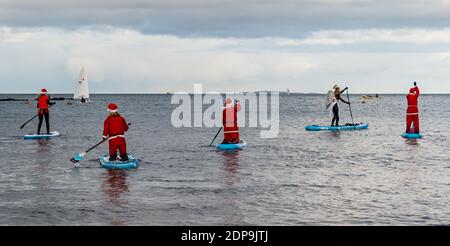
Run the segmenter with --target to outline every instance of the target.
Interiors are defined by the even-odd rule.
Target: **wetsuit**
[[[336,102],[333,107],[332,110],[333,114],[333,118],[332,121],[331,126],[334,126],[335,121],[336,123],[335,127],[336,126],[339,126],[339,107],[337,102],[340,100],[345,103],[348,104],[350,103],[341,98],[341,94],[347,90],[347,88],[344,89],[344,90],[339,93],[335,93],[335,96]]]

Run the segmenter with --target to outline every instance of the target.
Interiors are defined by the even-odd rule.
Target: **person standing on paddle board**
[[[47,89],[43,88],[40,93],[37,99],[34,100],[37,100],[38,116],[39,120],[37,134],[40,135],[41,128],[43,121],[44,117],[45,118],[47,134],[50,134],[49,113],[49,105],[55,104],[50,102],[50,97],[47,93]]]
[[[418,99],[420,92],[416,82],[414,82],[414,87],[410,89],[410,93],[406,96],[408,105],[407,111],[406,122],[406,133],[420,133],[419,124],[419,116],[418,103]],[[414,131],[411,131],[411,126],[413,123],[413,127]]]
[[[339,107],[338,102],[339,100],[347,104],[351,104],[350,103],[341,98],[341,94],[345,92],[348,88],[348,87],[341,91],[339,86],[335,85],[332,90],[328,93],[328,97],[329,97],[331,101],[327,106],[327,108],[331,109],[333,113],[333,116],[331,126],[339,126]]]
[[[125,118],[121,116],[118,112],[118,107],[116,104],[110,103],[107,108],[109,114],[107,118],[106,118],[104,122],[103,139],[109,139],[109,152],[110,156],[109,161],[113,161],[117,160],[117,150],[120,153],[121,161],[127,161],[128,157],[126,143],[124,135],[129,128]]]
[[[223,121],[224,137],[223,144],[236,144],[240,142],[240,138],[238,125],[237,120],[237,112],[241,110],[241,106],[240,102],[236,99],[235,98],[234,103],[231,99],[227,98],[224,103],[223,114]]]

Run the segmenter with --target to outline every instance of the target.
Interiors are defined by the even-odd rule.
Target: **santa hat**
[[[47,92],[48,91],[44,88],[42,89],[41,90],[41,94],[46,94]]]
[[[108,103],[107,111],[111,113],[115,113],[118,112],[118,106],[116,104],[112,103],[110,103],[109,105]]]

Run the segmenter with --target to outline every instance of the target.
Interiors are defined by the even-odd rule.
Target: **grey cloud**
[[[166,0],[146,1],[138,0],[120,1],[116,0],[76,1],[40,1],[24,0],[20,1],[0,0],[0,24],[18,27],[55,27],[68,29],[99,25],[105,25],[129,28],[152,34],[169,34],[181,36],[208,36],[259,37],[263,36],[302,37],[311,31],[329,29],[399,28],[432,27],[438,28],[448,26],[450,5],[448,1],[438,0],[421,1],[417,0],[382,1],[364,0],[259,0],[242,1],[234,0]]]

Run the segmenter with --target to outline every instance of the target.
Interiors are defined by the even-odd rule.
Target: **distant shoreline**
[[[89,95],[145,95],[172,95],[175,93],[92,93]],[[362,96],[365,95],[370,96],[374,96],[377,94],[380,96],[387,95],[406,95],[407,93],[348,93],[351,95],[358,95]],[[5,96],[10,96],[14,95],[21,96],[35,96],[39,93],[0,93],[0,97]],[[290,92],[289,95],[326,95],[326,93],[304,93]],[[51,95],[68,95],[69,97],[65,99],[72,99],[72,97],[73,93],[48,93]],[[421,95],[450,95],[450,93],[421,93]],[[274,91],[258,91],[252,93],[265,92],[279,92],[281,96],[282,95],[287,95],[287,93],[286,92]],[[236,94],[245,93],[250,93],[248,92],[236,92]],[[195,93],[188,93],[189,95],[193,95]],[[6,98],[0,98],[1,99],[8,99]],[[205,93],[201,94],[205,96]],[[219,93],[222,94],[227,94],[225,93]]]

